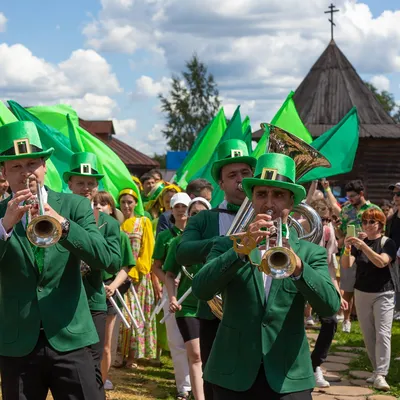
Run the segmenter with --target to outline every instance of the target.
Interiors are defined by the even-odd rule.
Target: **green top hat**
[[[242,163],[247,164],[253,168],[255,167],[256,163],[256,158],[249,156],[247,146],[245,142],[241,140],[235,139],[231,139],[221,143],[218,147],[217,152],[218,160],[213,163],[211,173],[214,180],[218,183],[220,179],[220,173],[223,166],[236,163]]]
[[[97,166],[97,158],[95,154],[88,152],[80,152],[72,155],[70,163],[70,171],[65,172],[63,175],[64,182],[68,183],[69,179],[73,176],[82,176],[93,177],[100,181],[104,176],[104,175],[98,173]]]
[[[18,121],[3,125],[0,128],[0,162],[26,158],[42,158],[46,160],[50,157],[54,150],[54,148],[50,148],[46,150],[43,150],[39,135],[36,126],[33,122],[23,121]]]
[[[296,168],[294,160],[286,155],[275,153],[268,153],[263,155],[258,159],[255,171],[254,178],[244,178],[242,182],[243,188],[248,198],[252,199],[252,191],[254,186],[271,186],[289,190],[294,194],[294,205],[297,205],[305,198],[306,194],[304,187],[295,183],[296,172]]]

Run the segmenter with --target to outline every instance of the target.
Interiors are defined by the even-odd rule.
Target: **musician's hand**
[[[163,290],[160,284],[154,284],[154,281],[153,283],[153,289],[155,298],[155,302],[157,302],[162,298]]]
[[[264,239],[269,237],[271,233],[270,230],[275,228],[274,224],[270,215],[266,214],[258,214],[252,223],[248,226],[247,232],[256,242],[258,245]]]
[[[106,297],[109,298],[113,296],[115,292],[115,288],[112,285],[108,286],[106,284],[105,289],[106,293]]]
[[[44,204],[44,208],[45,214],[54,217],[59,223],[63,222],[65,218],[58,214],[50,205],[46,204]],[[31,214],[32,218],[34,218],[39,215],[39,206],[38,204],[34,204],[31,210]]]
[[[172,297],[170,301],[169,309],[170,313],[174,313],[181,310],[182,308],[182,306],[178,304],[176,297]]]
[[[11,231],[15,225],[19,222],[27,211],[31,209],[31,205],[19,205],[22,203],[34,197],[29,189],[25,189],[15,193],[15,196],[8,202],[6,212],[2,220],[3,227],[7,233]]]

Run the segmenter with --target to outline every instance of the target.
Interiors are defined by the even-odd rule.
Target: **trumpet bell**
[[[55,244],[60,240],[62,233],[62,228],[60,223],[53,217],[46,215],[42,215],[33,219],[28,225],[26,230],[26,234],[29,241],[35,246],[44,248],[49,247]]]
[[[265,252],[262,258],[262,260],[259,266],[259,269],[266,274],[274,279],[283,279],[291,276],[296,268],[296,258],[294,253],[290,249],[283,247],[272,247]]]

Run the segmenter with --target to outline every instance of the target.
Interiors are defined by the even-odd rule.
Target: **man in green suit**
[[[340,296],[331,281],[328,270],[326,250],[320,246],[299,239],[292,228],[288,233],[287,226],[283,225],[285,237],[284,246],[292,250],[294,272],[285,279],[274,279],[263,273],[249,261],[247,256],[236,253],[229,237],[215,238],[207,263],[196,275],[193,281],[193,292],[199,299],[208,301],[221,292],[223,299],[223,317],[203,377],[213,384],[215,400],[227,399],[231,400],[242,399],[294,400],[311,399],[311,393],[315,383],[303,318],[306,300],[320,316],[334,315],[340,307]],[[282,154],[269,153],[259,157],[254,178],[243,179],[243,186],[246,194],[252,201],[256,216],[247,229],[247,236],[242,238],[242,244],[254,249],[254,243],[261,245],[268,238],[275,219],[284,216],[305,197],[305,189],[295,183],[295,164],[291,158]],[[259,251],[256,247],[250,255],[254,263],[260,264],[253,257]]]
[[[96,367],[97,372],[101,377],[101,363],[104,347],[107,312],[106,294],[103,284],[103,271],[90,268],[90,264],[82,263],[82,269],[83,281],[93,321],[100,339],[98,343],[94,344],[90,347]],[[99,181],[105,176],[98,173],[97,162],[97,158],[95,154],[87,152],[80,152],[73,155],[70,162],[70,170],[64,173],[63,178],[68,185],[72,193],[85,197],[92,203],[93,199],[97,192]],[[111,274],[115,274],[119,271],[121,266],[120,243],[120,226],[116,219],[95,209],[95,215],[98,215],[98,229],[106,241],[111,251],[112,257],[111,262],[107,267],[106,271]]]
[[[218,158],[212,168],[212,176],[215,181],[225,193],[225,200],[216,209],[204,211],[189,219],[189,222],[182,235],[182,239],[177,248],[177,262],[188,267],[204,263],[212,246],[212,239],[220,235],[225,235],[230,227],[238,210],[246,197],[241,185],[243,179],[252,176],[256,160],[248,155],[248,150],[245,142],[235,139],[231,139],[220,144],[217,150]],[[198,317],[200,321],[200,343],[202,363],[204,369],[212,347],[219,324],[219,320],[214,316],[206,302],[199,302],[198,311]],[[204,388],[206,400],[213,400],[213,394],[211,385],[205,379]]]
[[[50,388],[55,400],[67,398],[77,400],[104,398],[104,391],[98,388],[93,360],[86,348],[99,340],[91,318],[80,272],[80,260],[84,260],[95,270],[102,270],[111,264],[111,253],[96,225],[89,201],[74,195],[57,193],[43,186],[46,169],[46,160],[51,156],[53,149],[43,150],[36,127],[32,122],[15,122],[0,127],[0,160],[4,176],[10,184],[12,196],[0,203],[0,360],[2,395],[4,400],[27,399],[44,400]],[[38,215],[38,207],[25,203],[33,198],[37,191],[37,182],[40,182],[40,193],[43,200],[45,213],[53,217],[60,223],[62,232],[59,242],[51,247],[45,248],[35,247],[28,241],[25,230],[28,222],[27,213],[29,209],[33,219]]]

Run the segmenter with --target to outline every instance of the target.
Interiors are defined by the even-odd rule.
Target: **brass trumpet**
[[[38,205],[39,209],[39,215],[32,219],[30,209],[28,212],[26,234],[29,241],[35,246],[44,248],[49,247],[55,244],[60,240],[62,233],[62,229],[61,225],[53,216],[45,215],[43,199],[41,195],[41,186],[39,182],[37,182],[37,192],[36,199],[26,203],[33,205]],[[26,182],[27,189],[29,189],[29,176]]]

